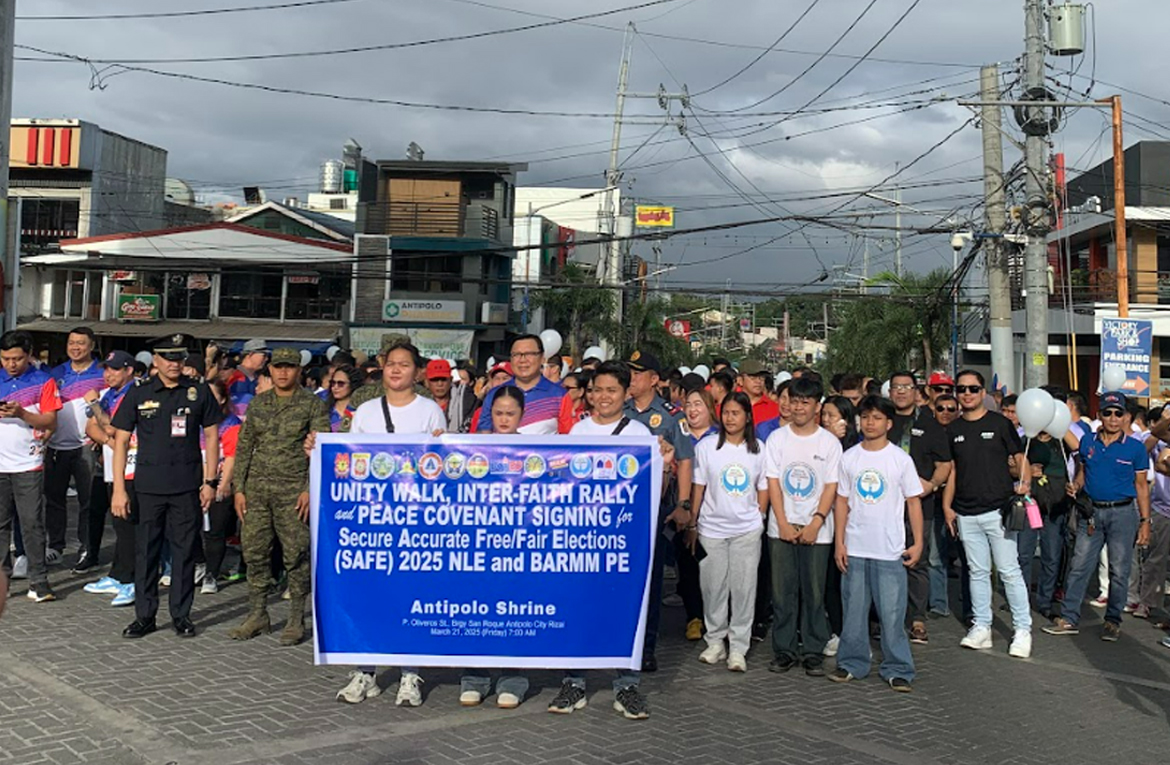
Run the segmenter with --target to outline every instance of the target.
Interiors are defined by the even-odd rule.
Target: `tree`
[[[611,290],[599,288],[593,278],[579,264],[567,263],[552,279],[556,286],[533,293],[531,300],[535,307],[547,310],[547,325],[557,329],[567,341],[567,350],[574,360],[580,360],[583,350],[603,338],[612,338],[617,330],[617,323],[613,320],[614,308],[617,294]]]
[[[952,274],[943,268],[925,275],[882,273],[870,280],[869,285],[887,290],[882,294],[859,296],[835,311],[840,320],[828,337],[828,367],[831,372],[852,372],[879,377],[903,368],[934,369],[940,349],[947,347],[950,333],[950,293],[947,287]]]
[[[655,297],[642,301],[632,300],[627,303],[621,323],[616,334],[612,337],[624,359],[635,350],[648,350],[657,355],[663,364],[669,366],[687,364],[692,360],[689,345],[685,340],[671,336],[665,325],[668,316],[673,312],[671,303],[664,299]]]

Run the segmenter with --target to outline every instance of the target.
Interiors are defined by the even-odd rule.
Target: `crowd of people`
[[[744,673],[753,644],[770,640],[769,670],[850,682],[870,674],[873,642],[880,644],[879,676],[893,691],[911,692],[916,673],[912,645],[929,643],[929,620],[958,614],[967,631],[959,645],[970,650],[993,649],[993,595],[998,584],[1011,615],[1010,655],[1024,660],[1033,654],[1033,613],[1055,637],[1079,632],[1083,600],[1097,584],[1091,607],[1105,609],[1101,640],[1117,641],[1124,612],[1170,629],[1164,602],[1170,535],[1170,409],[1147,410],[1115,390],[1100,395],[1096,421],[1080,392],[1048,388],[1072,416],[1068,431],[1026,438],[1015,415],[1017,398],[988,388],[981,372],[893,372],[884,381],[846,373],[827,379],[807,366],[775,376],[759,361],[713,359],[709,375],[664,367],[649,349],[618,360],[587,357],[572,369],[559,357],[547,358],[540,336],[520,335],[511,342],[508,358],[485,369],[422,357],[406,336],[389,335],[376,357],[337,350],[321,365],[305,366],[300,351],[251,339],[233,357],[213,345],[198,354],[185,334],[158,338],[144,357],[116,351],[97,357],[93,332],[83,325],[68,333],[65,362],[49,369],[34,363],[32,338],[19,330],[0,336],[0,537],[4,575],[28,581],[27,598],[40,604],[56,599],[48,575],[68,556],[67,492],[75,492],[78,509],[74,574],[97,574],[109,514],[115,539],[108,571],[84,588],[136,611],[123,637],[140,639],[156,631],[160,586],[169,586],[169,610],[176,635],[196,636],[190,613],[195,594],[213,596],[227,579],[247,579],[249,614],[227,634],[244,641],[272,631],[268,599],[282,590],[291,607],[279,644],[300,644],[309,592],[309,455],[316,433],[471,433],[658,437],[664,465],[641,672],[654,672],[663,603],[685,609],[685,639],[705,642],[698,661]],[[630,719],[649,716],[638,673],[624,668],[613,679],[615,709]],[[354,704],[381,694],[375,667],[358,667],[336,697]],[[586,706],[585,679],[569,671],[548,711],[568,713]],[[523,702],[529,683],[520,671],[506,671],[496,682],[497,705],[509,709]],[[492,692],[488,673],[468,667],[461,683],[461,704],[478,705]],[[422,704],[422,672],[404,666],[395,695],[398,705]],[[229,572],[228,551],[238,544],[240,564]],[[666,576],[676,580],[675,593],[663,595]]]

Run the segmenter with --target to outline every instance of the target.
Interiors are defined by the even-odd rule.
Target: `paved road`
[[[133,615],[81,590],[87,579],[57,569],[52,579],[62,600],[38,606],[23,599],[24,583],[16,583],[9,609],[0,623],[0,764],[44,763],[280,765],[336,765],[486,763],[704,763],[888,763],[899,765],[970,763],[1164,762],[1170,745],[1170,651],[1156,644],[1160,634],[1143,621],[1127,620],[1119,644],[1098,641],[1099,613],[1089,613],[1086,633],[1070,639],[1036,634],[1034,659],[1022,661],[1007,658],[1008,629],[997,623],[995,651],[979,654],[957,648],[962,628],[951,620],[931,622],[931,645],[914,648],[920,676],[911,695],[894,694],[875,678],[842,686],[794,672],[782,677],[766,672],[767,649],[757,646],[749,656],[749,671],[741,676],[696,662],[701,645],[682,641],[680,609],[666,609],[662,670],[644,681],[654,715],[646,722],[626,721],[612,711],[608,674],[590,674],[590,707],[565,718],[544,712],[560,680],[554,673],[536,673],[531,696],[518,710],[460,709],[455,671],[425,671],[427,702],[418,709],[395,708],[392,693],[353,707],[336,702],[333,694],[345,682],[345,668],[315,668],[310,647],[279,648],[275,635],[236,644],[225,633],[245,613],[245,586],[230,586],[214,596],[197,595],[193,617],[203,632],[194,640],[182,641],[166,628],[142,641],[123,641],[118,634]],[[287,613],[287,603],[276,601],[272,609],[278,627]],[[382,675],[384,687],[398,677]]]

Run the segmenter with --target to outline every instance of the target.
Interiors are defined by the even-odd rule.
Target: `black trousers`
[[[130,513],[127,520],[112,516],[112,523],[115,535],[115,543],[113,559],[109,573],[109,576],[124,585],[135,583],[136,560],[136,536],[138,521],[138,502],[133,480],[127,480],[126,487],[130,502]],[[113,484],[106,484],[107,497],[112,496]]]
[[[164,534],[170,545],[172,556],[172,578],[169,594],[169,613],[174,620],[189,616],[194,596],[194,573],[196,548],[199,544],[202,525],[202,513],[197,490],[182,494],[160,495],[138,492],[138,516],[135,570],[136,597],[135,606],[137,618],[141,620],[155,619],[159,605],[159,567]]]
[[[207,568],[207,575],[215,579],[220,575],[226,550],[226,538],[235,525],[236,519],[232,497],[230,496],[224,500],[213,502],[209,509],[209,521],[210,531],[202,531],[203,551]]]
[[[48,547],[62,552],[66,545],[67,511],[67,492],[71,477],[76,488],[79,510],[77,535],[79,544],[92,555],[96,555],[99,549],[88,547],[89,529],[95,522],[91,506],[91,490],[97,463],[93,447],[83,446],[75,449],[61,450],[46,447],[44,459],[45,523]],[[95,519],[99,528],[104,526],[104,511]]]
[[[683,599],[686,618],[688,622],[694,619],[703,619],[703,604],[699,578],[700,574],[698,562],[686,544],[684,533],[677,533],[672,541],[674,549],[678,573],[676,592]]]

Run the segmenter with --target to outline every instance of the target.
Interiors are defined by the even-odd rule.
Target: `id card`
[[[176,415],[171,418],[171,433],[172,437],[183,438],[187,436],[187,416]]]

